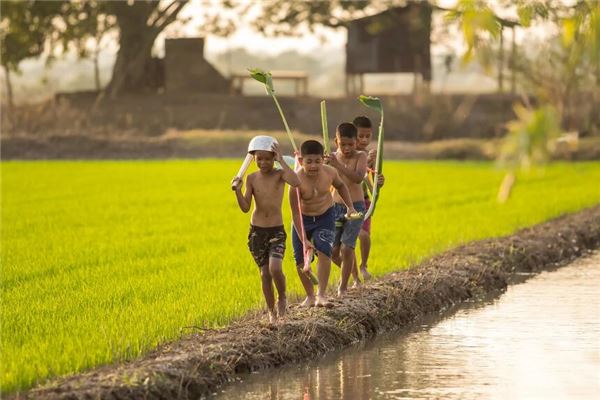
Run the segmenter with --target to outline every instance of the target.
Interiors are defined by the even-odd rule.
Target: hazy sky
[[[287,50],[308,53],[317,48],[341,49],[346,43],[346,29],[342,28],[336,30],[328,28],[317,28],[317,36],[308,32],[299,37],[267,37],[253,30],[240,18],[232,12],[228,13],[239,23],[237,31],[231,36],[226,38],[210,35],[206,38],[205,49],[207,54],[223,53],[232,48],[245,48],[251,51],[272,54],[277,54]],[[204,22],[202,16],[207,8],[215,13],[220,4],[220,0],[192,0],[180,13],[182,18],[190,18],[186,25],[174,24],[165,31],[162,37],[185,37],[198,36],[200,27]],[[465,49],[461,36],[458,31],[454,31],[452,36],[446,43],[459,53]],[[516,20],[516,9],[503,9],[494,6],[498,3],[492,0],[488,3],[503,17]],[[539,26],[527,30],[528,37],[543,37],[548,34],[547,27]],[[438,0],[436,4],[446,8],[452,8],[458,0]],[[443,13],[437,11],[434,15],[434,26],[442,25]],[[525,36],[524,30],[517,29],[517,42],[521,41]],[[433,54],[444,52],[448,50],[434,45],[432,49]],[[161,40],[158,40],[159,55],[162,52]],[[248,0],[249,4],[256,1]],[[398,0],[393,3],[398,5]]]

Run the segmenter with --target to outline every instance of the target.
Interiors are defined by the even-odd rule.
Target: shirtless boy
[[[330,189],[333,186],[339,194],[340,199],[347,205],[349,213],[355,213],[349,191],[335,168],[324,164],[324,148],[320,142],[313,140],[307,140],[301,146],[301,158],[299,159],[302,169],[298,172],[301,210],[303,215],[299,213],[297,191],[290,188],[289,196],[292,212],[293,222],[292,239],[295,259],[300,279],[307,294],[302,306],[327,306],[326,290],[330,273],[332,249],[335,236],[335,223],[334,204]],[[303,271],[304,262],[303,243],[318,255],[317,274],[319,283],[316,298],[311,280]],[[301,217],[304,227],[304,235],[301,231]]]
[[[283,226],[282,209],[282,204],[285,182],[296,188],[300,183],[297,175],[285,162],[277,143],[274,139],[271,151],[257,150],[253,152],[255,160],[259,170],[249,175],[246,180],[246,192],[242,194],[242,179],[235,177],[232,181],[239,207],[245,213],[249,211],[253,196],[255,205],[251,218],[251,225],[248,237],[248,247],[260,270],[263,292],[267,306],[270,323],[274,323],[278,317],[285,315],[287,303],[286,296],[286,282],[282,267],[282,262],[284,255],[287,236]],[[273,288],[274,282],[278,295],[277,311],[275,311],[275,298]],[[279,162],[283,169],[274,169],[274,160]]]
[[[357,129],[357,150],[360,151],[368,152],[367,159],[367,165],[370,170],[375,169],[375,161],[377,153],[375,149],[369,151],[368,147],[371,141],[373,131],[372,124],[369,118],[365,116],[359,116],[352,120]],[[363,224],[359,234],[361,259],[360,270],[365,280],[369,279],[371,276],[368,270],[368,261],[371,245],[370,232],[371,234],[371,218],[369,217]],[[363,185],[363,189],[365,200],[365,206],[367,210],[370,205],[370,191],[372,191],[368,178]],[[378,179],[378,184],[381,188],[385,181],[384,176],[380,175]]]
[[[354,209],[364,214],[365,210],[364,194],[362,187],[362,183],[367,170],[367,157],[365,153],[356,150],[357,138],[357,128],[352,124],[344,121],[336,129],[336,139],[337,151],[328,157],[329,165],[335,168],[348,188]],[[356,245],[357,238],[363,222],[362,218],[351,220],[347,218],[348,211],[337,190],[334,195],[336,214],[336,235],[333,253],[340,254],[341,268],[341,280],[338,290],[338,295],[342,295],[346,292],[349,278],[355,263],[354,249]],[[358,283],[358,274],[354,278]]]

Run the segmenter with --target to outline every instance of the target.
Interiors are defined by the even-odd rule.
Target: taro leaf
[[[275,90],[273,89],[272,76],[270,72],[264,71],[258,68],[254,68],[252,69],[248,69],[252,78],[264,84],[269,92]]]
[[[383,112],[382,105],[380,100],[378,97],[374,97],[370,96],[360,95],[359,97],[359,101],[366,106],[377,110],[381,113]]]

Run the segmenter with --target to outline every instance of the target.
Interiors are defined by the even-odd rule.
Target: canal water
[[[412,329],[384,335],[373,341],[310,362],[243,376],[236,382],[221,388],[213,399],[325,400],[337,399],[600,399],[600,251],[591,256],[580,259],[567,266],[534,276],[522,283],[509,286],[506,292],[497,299],[467,304],[448,314],[427,321]]]

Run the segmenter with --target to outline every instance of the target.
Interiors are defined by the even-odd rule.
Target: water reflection
[[[433,398],[456,399],[505,399],[509,398],[540,399],[581,399],[600,398],[600,257],[599,253],[553,272],[541,274],[520,285],[511,286],[503,296],[492,302],[475,304],[461,309],[449,318],[424,325],[421,329],[383,337],[367,345],[359,346],[317,361],[244,377],[242,382],[225,387],[217,398],[230,399],[265,399],[278,400],[295,399],[314,400],[337,399],[410,399]]]

